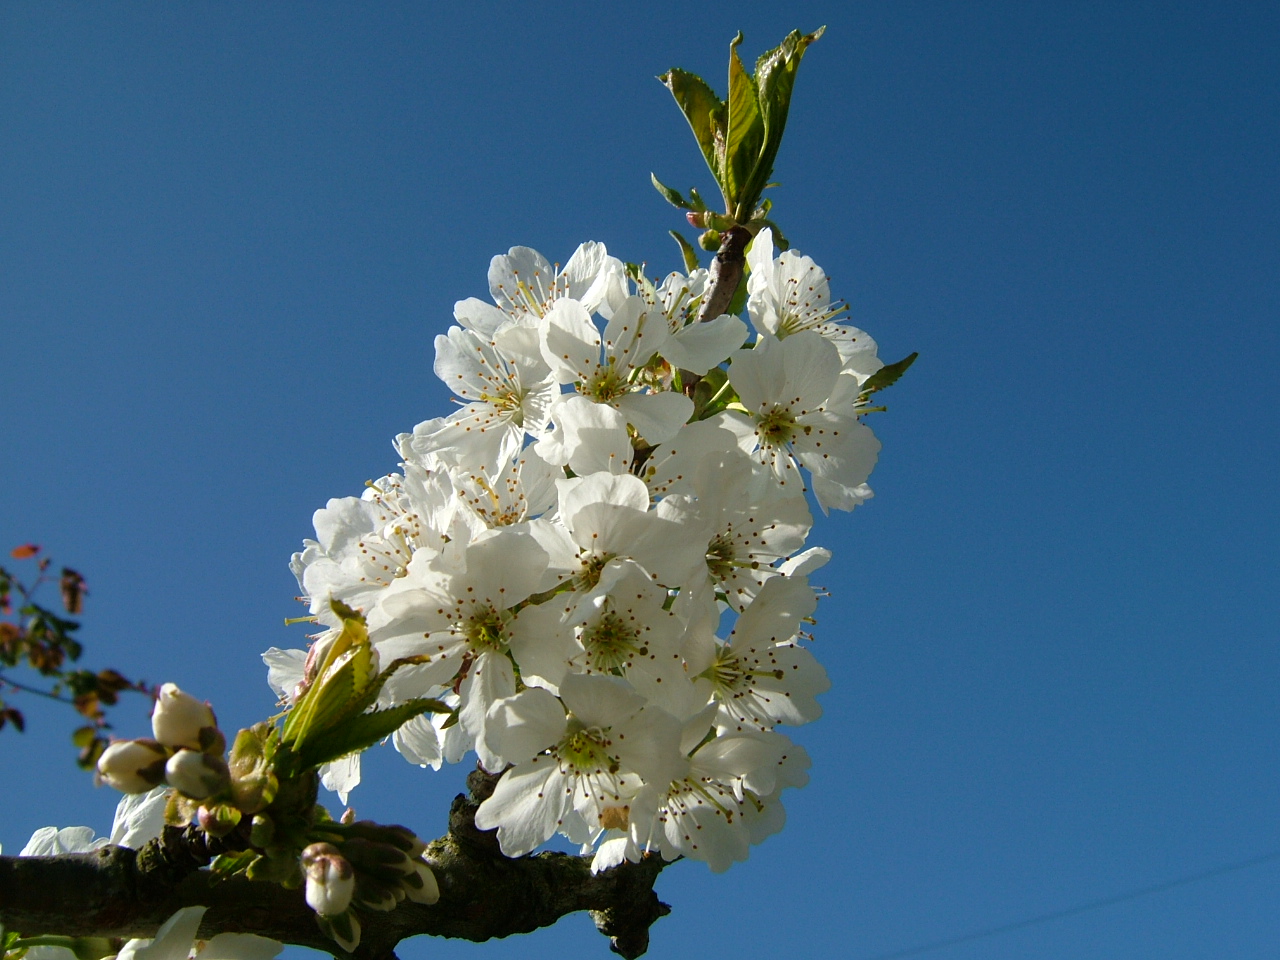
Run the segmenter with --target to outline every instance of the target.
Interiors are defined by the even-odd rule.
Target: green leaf
[[[739,282],[729,303],[725,310],[726,313],[737,316],[741,314],[746,304],[747,296],[747,275],[745,271],[740,277]]]
[[[211,872],[217,877],[228,877],[246,870],[259,858],[260,854],[253,850],[235,852],[221,854],[215,858],[210,865]]]
[[[694,210],[694,206],[677,191],[665,185],[657,178],[655,174],[651,173],[651,181],[656,190],[671,204],[679,209]]]
[[[736,50],[743,38],[739,31],[730,46],[729,87],[727,106],[727,125],[725,139],[725,176],[720,183],[727,202],[726,212],[740,220],[748,219],[759,195],[758,190],[753,198],[745,195],[765,144],[765,129],[755,79],[747,73]]]
[[[901,360],[884,366],[866,380],[862,386],[861,395],[865,397],[891,386],[902,376],[918,357],[918,352],[914,352]]]
[[[788,250],[790,246],[789,242],[775,222],[766,218],[760,217],[755,221],[762,227],[767,227],[771,229],[773,237],[773,242],[780,252]]]
[[[675,230],[670,230],[669,233],[680,247],[686,273],[691,273],[700,266],[698,254],[694,248],[684,236]]]
[[[723,153],[725,118],[725,106],[701,77],[677,68],[673,68],[658,78],[669,89],[685,117],[699,145],[708,166],[718,183],[723,183],[721,158]]]
[[[763,130],[762,145],[749,181],[745,186],[742,199],[753,207],[769,182],[785,128],[798,67],[807,47],[821,37],[826,27],[822,27],[810,34],[802,34],[793,30],[777,48],[766,52],[757,60],[755,78]]]
[[[408,721],[428,711],[450,712],[450,708],[437,699],[417,698],[387,709],[365,713],[349,718],[310,741],[298,751],[303,767],[316,766],[362,750],[392,734]]]

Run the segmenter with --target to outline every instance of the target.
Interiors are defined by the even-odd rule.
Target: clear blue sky
[[[34,539],[89,578],[88,659],[208,696],[227,726],[251,723],[272,706],[258,652],[303,641],[287,558],[309,532],[311,511],[395,466],[391,436],[445,410],[430,348],[459,298],[484,295],[488,258],[523,243],[561,261],[586,238],[659,271],[679,264],[666,230],[680,221],[647,184],[651,169],[674,187],[712,186],[682,119],[654,75],[680,64],[722,86],[728,40],[741,28],[751,58],[794,28],[829,27],[805,59],[776,176],[775,213],[797,247],[818,259],[888,358],[922,353],[873,425],[885,443],[870,504],[818,527],[838,559],[823,572],[818,651],[833,679],[823,720],[797,734],[814,756],[813,785],[790,796],[788,828],[724,876],[681,863],[658,886],[675,913],[654,927],[653,957],[871,957],[1141,888],[1280,848],[1277,463],[1280,282],[1280,12],[1267,3],[374,4],[40,3],[0,5],[0,546]],[[926,955],[941,960],[1262,958],[1280,955],[1280,863],[1273,863]],[[12,852],[40,825],[107,827],[115,798],[72,768],[67,718],[28,702],[32,732],[0,734],[0,840]],[[438,833],[465,769],[419,774],[387,749],[352,800],[360,813]],[[607,956],[607,945],[580,915],[551,930],[499,944],[406,943],[402,958]],[[116,712],[121,734],[142,733],[146,714],[136,702]]]

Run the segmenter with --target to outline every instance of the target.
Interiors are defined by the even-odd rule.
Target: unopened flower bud
[[[132,794],[145,793],[164,781],[165,763],[169,753],[161,743],[147,739],[115,741],[105,749],[98,761],[98,772],[104,781],[121,792]]]
[[[305,896],[308,903],[316,913],[323,917],[332,917],[345,912],[350,904],[355,884],[354,870],[351,865],[331,843],[314,843],[303,850],[300,860],[306,879]]]
[[[224,837],[234,830],[242,818],[241,811],[229,804],[222,803],[211,806],[201,805],[197,813],[197,821],[201,829],[209,836],[215,838]]]
[[[216,719],[209,705],[180,690],[174,683],[166,683],[160,689],[158,698],[152,714],[152,726],[155,739],[173,749],[184,748],[201,749],[200,734],[203,728],[216,728]]]
[[[230,783],[226,764],[221,758],[205,754],[195,750],[181,749],[169,759],[165,767],[165,779],[170,785],[189,798],[196,800],[203,800],[225,789]]]

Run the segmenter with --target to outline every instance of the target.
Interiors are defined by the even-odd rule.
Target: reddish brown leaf
[[[26,559],[35,556],[41,549],[39,545],[32,543],[27,543],[14,548],[11,552],[11,556],[16,559]]]

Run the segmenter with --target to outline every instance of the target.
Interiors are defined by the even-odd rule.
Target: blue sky
[[[820,524],[814,540],[834,548],[816,648],[833,679],[823,720],[797,733],[814,758],[813,784],[788,800],[789,826],[724,876],[680,863],[658,885],[675,912],[654,927],[653,957],[831,955],[861,960],[1097,900],[1280,849],[1276,508],[1280,285],[1280,14],[1269,4],[1012,3],[578,4],[10,4],[0,8],[0,546],[35,540],[89,578],[88,659],[209,697],[227,727],[252,723],[272,706],[258,652],[303,641],[288,563],[320,505],[395,467],[392,436],[446,409],[430,348],[459,298],[484,295],[488,258],[523,243],[562,261],[586,238],[661,272],[679,265],[666,231],[681,221],[647,184],[650,170],[677,188],[712,185],[681,116],[654,75],[680,64],[722,88],[728,39],[741,28],[750,58],[794,28],[829,27],[804,60],[776,176],[775,215],[797,247],[819,261],[886,357],[922,355],[872,424],[885,444],[868,505]],[[1280,953],[1278,861],[925,955],[964,958],[1264,958]],[[0,734],[0,841],[13,851],[40,825],[108,825],[115,799],[72,767],[67,717],[25,701],[33,731]],[[439,833],[464,769],[422,774],[385,750],[352,800],[360,814]],[[606,956],[607,945],[584,916],[506,943],[409,942],[400,957]],[[116,711],[121,734],[145,730],[144,707]]]

